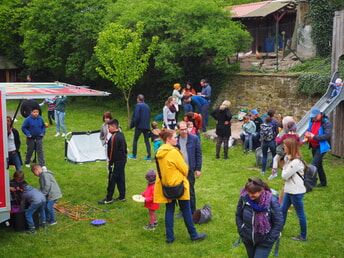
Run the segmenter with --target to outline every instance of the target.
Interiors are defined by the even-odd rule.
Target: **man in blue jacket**
[[[188,177],[190,188],[190,198],[191,210],[193,214],[196,209],[196,199],[194,186],[195,184],[195,178],[199,178],[201,174],[202,162],[202,151],[199,138],[195,135],[189,134],[187,129],[187,124],[184,120],[176,124],[179,131],[178,142],[178,147],[184,155],[184,159],[187,164],[189,169],[187,179]],[[179,214],[178,217],[182,217]]]
[[[135,107],[134,113],[131,121],[130,128],[131,129],[135,127],[134,140],[133,138],[132,154],[128,155],[128,158],[132,159],[136,159],[137,151],[137,142],[139,138],[139,137],[143,132],[147,153],[147,157],[143,159],[146,160],[151,160],[151,148],[149,140],[150,122],[150,112],[151,112],[150,108],[144,101],[144,95],[140,94],[137,97],[137,103]]]
[[[202,115],[202,131],[205,132],[206,132],[207,122],[204,118],[210,115],[208,114],[209,106],[209,102],[204,98],[200,96],[196,95],[194,96],[184,96],[183,99],[185,104],[190,103],[194,106],[197,105],[198,107],[198,113]]]

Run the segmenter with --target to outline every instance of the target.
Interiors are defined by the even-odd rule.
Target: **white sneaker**
[[[55,137],[59,136],[60,134],[58,131],[55,135]]]
[[[25,164],[25,167],[30,168],[30,164]]]
[[[47,167],[46,166],[42,166],[42,169],[43,171],[47,171]]]
[[[278,175],[276,172],[275,174],[271,174],[268,179],[269,180],[271,180],[277,177]]]
[[[61,137],[65,137],[67,135],[64,133],[62,133]]]

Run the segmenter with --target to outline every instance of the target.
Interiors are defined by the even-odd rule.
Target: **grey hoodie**
[[[49,201],[55,200],[62,197],[62,194],[60,189],[54,177],[54,173],[48,170],[46,171],[44,171],[41,173],[39,178],[40,188],[42,192],[46,197],[48,202]]]
[[[28,185],[24,187],[24,191],[22,195],[21,206],[23,210],[25,206],[25,203],[34,204],[38,204],[42,202],[46,202],[46,198],[45,197],[40,190],[29,185]]]

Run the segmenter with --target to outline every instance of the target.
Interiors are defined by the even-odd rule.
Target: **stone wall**
[[[277,114],[282,114],[283,116],[292,115],[298,122],[306,113],[318,100],[318,98],[296,96],[297,86],[297,78],[295,74],[236,74],[219,95],[216,101],[213,102],[213,109],[220,105],[223,100],[228,100],[232,103],[231,108],[232,114],[237,114],[240,109],[247,109],[249,111],[255,108],[259,111],[260,115],[265,114],[270,109],[275,109]]]

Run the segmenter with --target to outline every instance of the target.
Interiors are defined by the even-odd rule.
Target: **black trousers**
[[[109,166],[108,186],[106,199],[109,201],[113,199],[113,195],[115,190],[116,184],[119,192],[119,199],[124,199],[125,197],[126,192],[125,177],[125,170],[126,160],[123,161],[117,161],[112,165],[114,166]]]

